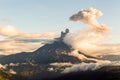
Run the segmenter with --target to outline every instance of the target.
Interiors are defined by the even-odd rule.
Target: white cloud
[[[55,34],[57,33],[52,32],[38,33],[26,33],[19,30],[13,26],[9,25],[4,25],[6,26],[0,26],[0,35],[3,36],[14,38],[42,38],[40,37],[44,38],[42,37],[49,38],[55,38],[59,36],[60,35]]]
[[[5,66],[1,64],[0,63],[0,68],[6,69],[5,68],[7,67]]]
[[[0,47],[1,51],[0,50],[0,55],[6,55],[13,54],[21,52],[30,52],[35,50],[43,45],[43,44],[40,43],[42,42],[33,43],[31,42],[27,43],[25,42],[21,43],[14,40],[3,40],[5,41],[0,41],[0,45],[1,43]]]
[[[0,41],[0,55],[5,55],[17,53],[22,52],[26,52],[33,51],[42,46],[43,45],[41,40],[39,40],[43,38],[45,39],[49,39],[45,41],[47,42],[48,40],[48,42],[52,40],[51,39],[58,37],[58,35],[52,32],[38,33],[26,33],[19,30],[13,26],[8,25],[6,26],[0,26],[0,35],[7,38],[4,38],[6,39]]]
[[[70,63],[64,62],[60,63],[56,62],[57,63],[50,63],[51,66],[59,66],[57,67],[66,66],[72,66],[73,64],[69,62]]]
[[[11,69],[8,71],[12,74],[16,74],[16,72],[12,69]]]
[[[71,67],[66,68],[62,73],[66,73],[75,72],[81,71],[94,70],[99,69],[104,66],[120,66],[120,63],[118,62],[102,61],[95,63],[82,63],[74,65]]]
[[[20,34],[20,31],[15,28],[15,27],[7,25],[8,26],[0,26],[0,35],[5,36],[6,36],[10,37],[15,36]]]

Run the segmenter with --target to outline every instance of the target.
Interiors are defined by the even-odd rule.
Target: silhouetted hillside
[[[71,73],[61,75],[61,76],[48,79],[43,79],[46,80],[120,80],[120,66],[105,66],[107,67],[103,67],[97,70],[91,71],[87,70],[89,71],[83,71]]]
[[[3,69],[0,69],[0,80],[16,80],[14,77],[13,79],[13,75],[7,71]]]
[[[69,46],[64,43],[65,42],[59,41],[54,41],[53,43],[49,44],[47,44],[41,47],[33,52],[24,52],[11,55],[5,56],[0,57],[0,63],[3,64],[18,63],[20,64],[16,66],[15,64],[11,65],[8,65],[6,69],[7,71],[1,69],[0,72],[0,77],[3,78],[8,78],[8,80],[79,80],[77,79],[82,80],[120,80],[120,68],[119,66],[115,67],[113,66],[103,67],[100,69],[92,71],[89,70],[87,71],[78,72],[74,73],[62,74],[61,71],[63,71],[67,66],[54,66],[49,64],[54,63],[64,63],[69,62],[75,64],[75,63],[79,63],[80,65],[81,60],[73,56],[68,55],[73,49]],[[8,72],[10,69],[14,69],[13,70],[18,73],[15,75],[11,74]],[[94,58],[95,60],[95,57],[92,57],[80,52],[78,53],[81,54],[82,54],[88,58]],[[88,62],[92,62],[90,61],[88,60]]]
[[[72,56],[66,55],[70,53],[68,52],[71,52],[71,48],[61,41],[55,41],[55,42],[51,44],[47,44],[33,52],[24,52],[11,55],[1,57],[0,59],[0,63],[4,64],[15,63],[26,63],[24,62],[29,63],[35,63],[44,64],[56,62],[64,62],[79,63],[80,61],[80,60]]]

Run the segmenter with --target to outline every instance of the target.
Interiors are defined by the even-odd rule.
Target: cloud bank
[[[1,46],[0,47],[0,55],[6,55],[22,52],[26,52],[33,51],[42,46],[43,46],[43,43],[48,42],[48,43],[53,41],[53,39],[59,37],[59,35],[53,32],[37,33],[26,33],[19,30],[15,27],[14,26],[6,25],[4,26],[0,26],[0,36],[4,37],[4,39],[0,41]]]
[[[66,68],[62,73],[68,73],[73,72],[84,71],[91,70],[95,70],[99,69],[104,66],[120,66],[119,62],[115,62],[105,61],[100,61],[102,62],[94,63],[82,63],[74,65],[71,67]]]
[[[43,37],[48,38],[54,38],[59,36],[55,33],[53,32],[37,33],[26,33],[19,30],[13,26],[7,25],[3,26],[0,26],[0,35],[3,36],[15,38],[39,38]]]

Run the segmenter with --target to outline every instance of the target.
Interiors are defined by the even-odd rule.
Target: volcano
[[[68,32],[68,29],[66,29],[66,32],[61,32],[61,36],[60,37],[55,39],[52,43],[45,44],[45,45],[32,52],[23,52],[11,55],[5,56],[1,56],[0,59],[0,63],[3,65],[7,65],[6,68],[9,72],[12,68],[16,73],[17,71],[17,75],[24,77],[23,78],[27,77],[28,79],[28,77],[32,79],[36,79],[37,78],[39,79],[47,77],[44,75],[48,74],[49,76],[60,75],[62,70],[67,66],[68,66],[70,65],[60,66],[59,67],[51,64],[57,63],[59,64],[60,63],[66,64],[67,63],[71,65],[72,64],[76,64],[81,62],[81,60],[76,57],[69,55],[73,50],[71,46],[69,46],[63,42],[63,38],[65,37]],[[41,75],[43,76],[38,76]],[[79,53],[81,53],[80,51]],[[54,70],[51,70],[52,69]]]
[[[64,33],[62,30],[61,35],[59,38],[54,39],[53,43],[50,43],[46,44],[43,46],[32,52],[23,52],[11,55],[5,56],[1,56],[0,59],[0,63],[3,65],[7,65],[6,68],[9,72],[12,68],[16,73],[17,71],[17,75],[25,77],[29,77],[31,76],[33,80],[35,78],[36,80],[36,77],[33,77],[37,75],[37,79],[46,77],[47,76],[43,76],[47,74],[51,76],[56,75],[60,75],[63,70],[67,67],[69,66],[69,67],[74,64],[77,64],[83,62],[78,58],[74,56],[70,55],[69,55],[74,49],[70,46],[66,44],[65,44],[63,40],[65,36],[69,33],[69,29],[66,29]],[[93,57],[85,55],[85,54],[79,51],[78,53],[90,58],[94,58]],[[56,65],[52,65],[54,64],[58,64],[56,63],[61,64],[71,64],[69,65],[60,65],[59,67]],[[38,74],[41,75],[42,75],[42,76],[38,76]]]
[[[51,43],[48,43],[43,46],[32,52],[23,52],[11,55],[5,56],[1,56],[0,59],[0,63],[5,66],[7,71],[13,70],[18,74],[14,74],[14,75],[10,73],[10,74],[14,80],[41,80],[46,78],[47,80],[51,79],[54,80],[67,79],[71,80],[79,78],[80,79],[88,80],[91,79],[93,80],[106,79],[106,80],[109,79],[109,75],[114,74],[120,73],[119,69],[120,69],[119,67],[104,67],[99,69],[95,71],[86,71],[78,72],[74,73],[62,74],[62,70],[63,71],[67,68],[72,66],[76,64],[85,63],[97,63],[93,60],[100,60],[99,58],[93,57],[82,52],[78,51],[76,52],[79,54],[85,57],[90,59],[85,59],[84,61],[79,58],[75,56],[71,55],[74,50],[72,47],[63,42],[65,36],[69,33],[69,29],[66,29],[64,33],[62,30],[60,38],[53,39],[55,40]],[[94,76],[95,75],[99,77],[97,78],[92,76]],[[116,76],[112,78],[115,78],[119,75],[114,75]],[[107,75],[107,78],[99,78],[102,77],[106,77]],[[88,76],[88,78],[84,77],[87,76]],[[57,76],[59,78],[56,78]],[[118,78],[120,79],[119,76]],[[117,71],[118,69],[118,73]],[[54,76],[55,78],[53,78]],[[112,71],[113,70],[115,71]],[[110,72],[112,73],[109,73]],[[50,79],[47,79],[48,78]]]
[[[0,63],[3,64],[17,63],[21,63],[36,64],[47,64],[56,62],[60,63],[58,62],[69,62],[74,64],[76,63],[80,63],[81,61],[80,59],[74,56],[70,55],[69,54],[73,51],[75,50],[70,46],[66,44],[65,44],[63,40],[65,36],[69,33],[69,29],[66,29],[64,33],[62,30],[61,35],[60,37],[55,39],[53,42],[54,43],[50,43],[46,44],[43,46],[32,52],[23,52],[11,55],[5,56],[0,57]],[[85,54],[79,51],[78,52],[78,53],[83,55],[88,58],[92,58],[96,59],[96,57],[93,57]],[[87,62],[87,61],[88,60],[84,61]]]
[[[55,41],[51,44],[47,44],[33,52],[24,52],[11,55],[1,57],[0,59],[0,63],[4,64],[15,63],[25,63],[32,64],[30,63],[37,64],[47,64],[57,62],[67,62],[76,63],[80,63],[80,60],[77,58],[73,56],[69,56],[68,54],[72,51],[71,47],[66,45],[64,42],[60,41]]]

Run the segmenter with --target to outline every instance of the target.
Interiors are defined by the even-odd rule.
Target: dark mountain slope
[[[0,63],[2,64],[17,63],[26,63],[24,62],[29,63],[33,63],[46,64],[56,62],[64,62],[79,63],[80,61],[80,60],[72,56],[66,55],[70,53],[68,52],[71,52],[71,48],[64,43],[65,42],[59,41],[55,41],[55,42],[51,44],[47,44],[45,45],[33,52],[24,52],[11,55],[1,57],[0,59]]]
[[[0,63],[3,64],[16,63],[22,63],[27,61],[25,60],[29,57],[27,56],[33,55],[31,53],[21,52],[23,53],[19,53],[11,55],[5,56],[1,58],[0,59]]]
[[[80,60],[72,56],[66,55],[69,54],[71,52],[71,48],[61,41],[55,41],[55,42],[51,44],[47,44],[44,46],[33,52],[36,53],[30,57],[30,58],[34,60],[34,62],[42,63],[46,63],[61,62],[67,62],[76,63],[80,62]]]

